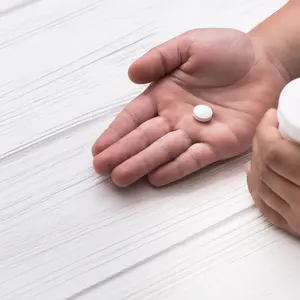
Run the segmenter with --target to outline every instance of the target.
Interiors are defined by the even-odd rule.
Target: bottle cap
[[[285,87],[282,91],[279,99],[278,112],[279,130],[283,135],[292,140],[300,144],[300,78],[299,78],[292,81],[288,84]]]

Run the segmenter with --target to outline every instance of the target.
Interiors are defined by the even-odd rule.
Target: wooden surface
[[[108,179],[98,177],[93,171],[90,150],[93,141],[120,109],[145,87],[132,85],[127,78],[127,68],[133,60],[153,46],[186,30],[198,27],[232,27],[247,31],[287,2],[283,0],[262,1],[258,0],[163,0],[1,0],[0,5],[0,296],[0,300],[45,300],[68,299],[91,300],[183,299],[280,300],[299,300],[300,250],[299,243],[268,225],[254,207],[247,192],[243,164],[249,159],[247,155],[203,171],[183,181],[163,189],[155,189],[142,182],[126,190],[116,189]]]

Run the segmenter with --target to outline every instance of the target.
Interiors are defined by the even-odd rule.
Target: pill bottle
[[[283,137],[295,143],[300,145],[300,78],[299,78],[292,81],[288,84],[285,87],[282,91],[279,100],[277,114],[279,125],[279,130]]]

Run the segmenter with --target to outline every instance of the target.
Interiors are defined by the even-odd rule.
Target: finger
[[[255,203],[257,207],[263,215],[265,215],[268,220],[275,225],[281,228],[291,234],[299,237],[295,231],[290,226],[287,221],[289,219],[290,207],[287,207],[284,203],[284,201],[275,194],[266,194],[261,188],[257,188],[257,182],[254,182],[260,180],[256,170],[255,165],[252,159],[250,168],[247,168],[248,172],[247,173],[247,181],[249,190]],[[263,197],[260,196],[262,193]],[[284,208],[281,206],[284,205]]]
[[[291,209],[289,204],[270,189],[266,184],[262,183],[261,183],[257,189],[257,193],[260,197],[268,206],[274,210],[279,214],[286,219],[290,216],[290,213]]]
[[[281,176],[294,183],[295,184],[300,186],[300,147],[282,138],[280,133],[277,128],[276,110],[271,110],[266,114],[258,128],[256,136],[257,140],[257,144],[256,146],[264,162],[268,167]]]
[[[183,64],[187,61],[189,57],[188,52],[189,47],[192,42],[189,33],[185,33],[166,42],[152,49],[132,64],[128,71],[129,77],[133,82],[139,84],[144,83],[148,83],[159,79],[170,73],[177,68]]]
[[[114,169],[111,176],[114,183],[119,186],[122,187],[128,186],[160,166],[172,160],[185,151],[189,148],[192,142],[188,135],[182,130],[178,130],[167,134],[144,150],[126,161]]]
[[[286,231],[291,232],[291,231],[290,227],[285,219],[278,213],[266,204],[259,196],[256,192],[253,192],[252,195],[254,201],[256,206],[265,218],[270,222],[276,226]]]
[[[286,219],[289,217],[291,209],[289,204],[270,189],[267,185],[262,182],[260,182],[260,183],[257,187],[257,188],[256,192],[261,199],[271,208],[277,212],[279,214]]]
[[[178,180],[197,171],[202,168],[206,166],[211,164],[217,160],[216,156],[212,148],[208,144],[202,143],[197,143],[188,148],[187,151],[178,156],[175,160],[159,168],[150,174],[148,179],[151,184],[155,186],[163,186],[170,183]]]
[[[277,110],[272,108],[267,111],[264,116],[260,122],[259,127],[261,126],[262,128],[269,127],[277,129],[278,127]]]
[[[110,175],[113,169],[126,160],[130,158],[140,152],[160,138],[170,132],[170,128],[167,122],[161,117],[157,117],[144,123],[131,132],[116,143],[112,145],[108,148],[99,154],[94,158],[94,167],[96,171],[100,174],[104,176]]]
[[[259,157],[255,157],[256,162],[255,165],[257,168],[257,176],[260,180],[265,185],[282,199],[286,202],[292,207],[299,206],[300,188],[288,180],[282,177],[266,166],[260,161]]]
[[[286,199],[281,197],[278,193],[261,178],[261,169],[264,168],[263,163],[259,158],[260,157],[254,155],[252,160],[251,171],[251,183],[252,191],[255,191],[258,195],[267,205],[280,214],[284,217],[287,218],[290,212],[290,206]],[[267,172],[271,172],[275,174],[274,172],[270,170],[266,167]]]
[[[155,102],[148,94],[146,89],[146,91],[136,98],[126,106],[123,110],[97,140],[93,146],[92,151],[93,156],[95,156],[116,142],[143,123],[157,115],[157,110]]]

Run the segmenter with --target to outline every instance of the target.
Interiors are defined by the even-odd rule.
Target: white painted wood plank
[[[154,189],[143,182],[129,189],[119,190],[106,179],[97,177],[92,170],[90,148],[93,140],[106,126],[114,114],[142,89],[129,83],[126,74],[129,63],[152,46],[183,31],[196,27],[232,27],[248,30],[282,5],[286,1],[227,1],[223,0],[199,1],[155,1],[147,2],[135,0],[118,1],[42,0],[29,4],[17,0],[0,2],[0,135],[2,140],[0,155],[0,299],[14,299],[171,299],[198,299],[198,294],[207,299],[220,299],[225,292],[233,299],[242,299],[244,290],[255,299],[282,299],[275,295],[282,295],[285,288],[295,291],[298,264],[288,267],[298,255],[297,243],[284,237],[264,222],[253,207],[246,188],[243,166],[248,157],[241,157],[229,163],[206,170],[168,188]],[[255,290],[238,275],[243,273],[246,279],[256,275]],[[271,265],[273,275],[268,284],[261,285]],[[232,289],[229,278],[233,278],[240,288]],[[290,254],[287,264],[283,269],[282,260]],[[217,284],[219,289],[209,289],[208,283]],[[294,293],[288,299],[298,299],[299,295]],[[280,285],[280,276],[287,279]]]
[[[86,291],[71,298],[73,299],[96,300],[102,295],[111,300],[118,299],[130,300],[145,299],[171,299],[221,299],[270,299],[274,300],[285,299],[299,299],[300,293],[297,287],[300,264],[296,258],[300,253],[299,243],[277,231],[267,223],[263,222],[254,208],[248,208],[205,232],[201,232],[197,238],[189,240],[184,244],[176,246],[152,260],[110,280],[92,287]]]
[[[0,150],[0,158],[35,142],[41,138],[48,137],[78,122],[82,122],[86,115],[90,117],[107,106],[115,104],[125,98],[129,100],[133,92],[137,92],[137,88],[130,84],[127,78],[127,69],[134,58],[143,53],[153,45],[186,29],[196,27],[218,26],[223,27],[238,25],[238,20],[248,20],[240,23],[241,30],[253,26],[253,22],[249,17],[249,4],[243,5],[222,0],[215,0],[208,6],[205,2],[189,0],[183,6],[181,1],[165,2],[154,0],[151,5],[134,0],[128,0],[119,5],[119,1],[90,1],[93,9],[84,10],[71,18],[60,16],[59,21],[52,21],[51,26],[38,26],[43,30],[33,31],[23,24],[24,32],[11,40],[3,39],[3,47],[0,51],[1,72],[0,79],[2,86],[0,93],[0,135],[5,141]],[[31,12],[30,23],[40,22],[40,10],[56,16],[58,4],[50,0],[44,0],[24,9]],[[259,1],[251,1],[253,7],[260,7],[258,16],[262,19],[277,8],[280,0],[275,7],[262,6]],[[12,22],[11,18],[16,21],[22,10],[2,18],[4,24]],[[73,1],[63,1],[66,12],[68,2],[70,11],[74,11]],[[181,18],[183,8],[185,17]],[[50,23],[46,17],[45,25]],[[235,25],[231,20],[237,20]],[[20,133],[20,128],[25,129]],[[118,10],[113,8],[120,6]]]
[[[16,11],[24,8],[28,6],[36,3],[41,0],[14,0],[10,1],[2,1],[0,4],[0,14],[1,16],[5,15],[10,14]]]
[[[90,138],[104,124],[98,123],[85,126],[71,135],[61,136],[25,153],[21,153],[2,162],[1,185],[3,198],[0,209],[1,246],[0,299],[63,299],[71,294],[75,294],[91,285],[104,281],[194,236],[251,205],[249,198],[243,198],[246,191],[242,162],[247,160],[241,159],[232,164],[219,167],[193,177],[186,181],[165,189],[156,190],[142,183],[128,190],[118,190],[108,181],[100,178],[98,183],[90,164]],[[234,182],[235,190],[229,189]]]

